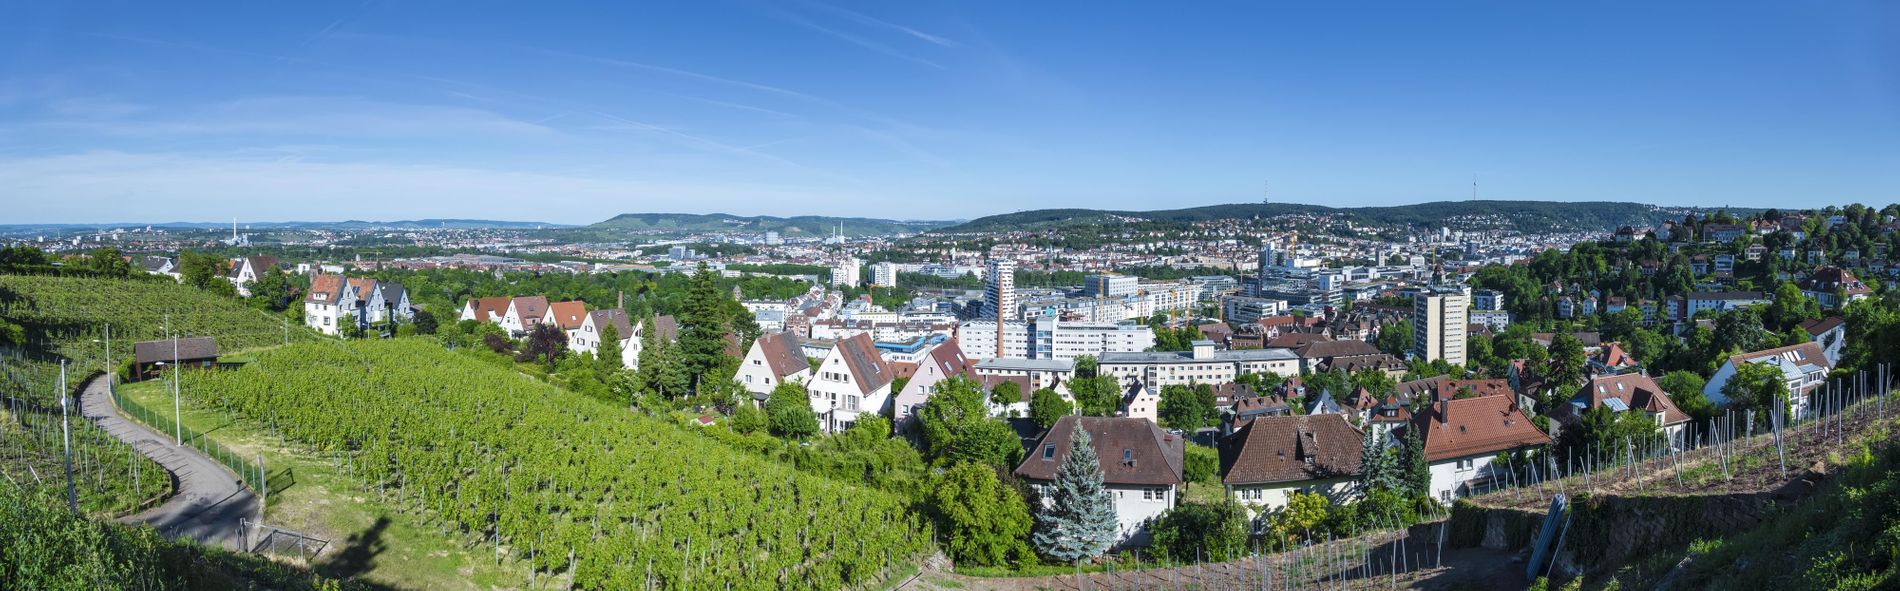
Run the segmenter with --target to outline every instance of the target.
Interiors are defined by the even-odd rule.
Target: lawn
[[[312,566],[319,572],[340,578],[351,577],[378,584],[411,589],[481,589],[522,587],[529,577],[525,566],[505,557],[498,564],[490,548],[480,546],[466,550],[464,536],[439,529],[435,521],[413,513],[398,512],[374,500],[374,493],[364,494],[324,456],[288,445],[284,441],[221,412],[194,404],[188,391],[182,403],[184,425],[229,448],[250,457],[260,456],[273,478],[264,513],[265,524],[328,540],[330,545]],[[151,409],[171,409],[170,392],[158,381],[121,385],[120,392]],[[299,557],[279,557],[289,563],[304,564]],[[287,468],[289,478],[276,476]]]

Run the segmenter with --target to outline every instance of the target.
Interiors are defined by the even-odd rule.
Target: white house
[[[586,353],[597,353],[603,344],[604,332],[610,324],[617,334],[620,348],[620,363],[623,368],[636,369],[639,349],[639,328],[631,324],[628,315],[624,310],[592,310],[583,318],[579,327],[569,332],[569,349],[577,354]]]
[[[1628,373],[1617,375],[1601,375],[1590,378],[1566,404],[1558,405],[1550,414],[1566,429],[1579,424],[1584,413],[1601,405],[1617,413],[1632,411],[1644,413],[1675,446],[1683,446],[1686,426],[1692,419],[1678,407],[1663,389],[1649,376],[1639,373]]]
[[[513,298],[505,297],[475,298],[469,299],[462,308],[458,316],[458,321],[471,320],[486,323],[499,323],[506,311]]]
[[[861,333],[837,342],[816,369],[806,385],[813,409],[819,416],[822,430],[830,434],[847,429],[854,424],[861,413],[880,414],[885,406],[891,403],[890,386],[896,376],[892,367],[882,358],[869,335]]]
[[[585,302],[576,300],[561,302],[554,302],[549,304],[542,316],[540,323],[552,325],[570,336],[581,327],[588,314]]]
[[[956,339],[950,339],[932,348],[911,373],[905,386],[896,396],[893,418],[894,429],[901,431],[907,429],[916,412],[925,405],[939,383],[952,377],[969,375],[971,359],[965,357]]]
[[[1731,401],[1721,392],[1743,363],[1758,363],[1771,365],[1781,373],[1790,395],[1792,416],[1787,420],[1797,420],[1805,417],[1809,407],[1807,394],[1824,385],[1834,365],[1817,342],[1808,342],[1795,345],[1733,355],[1718,367],[1718,371],[1707,382],[1704,392],[1706,398],[1717,407],[1726,406]]]
[[[770,394],[774,388],[786,382],[806,383],[811,375],[811,368],[799,338],[795,333],[783,332],[759,336],[742,360],[734,379],[740,383],[759,400]]]
[[[226,279],[232,282],[241,296],[248,297],[252,295],[249,288],[250,284],[260,279],[269,268],[278,266],[278,258],[273,256],[253,256],[232,259],[230,272]]]
[[[341,275],[320,274],[313,277],[304,301],[306,325],[323,334],[334,335],[339,334],[339,324],[347,317],[354,318],[359,325],[366,325],[368,321],[359,314],[359,295],[354,285]]]
[[[1174,507],[1178,500],[1178,490],[1184,483],[1185,440],[1165,431],[1150,421],[1121,417],[1092,417],[1064,416],[1036,441],[1013,473],[1040,491],[1053,485],[1058,468],[1068,456],[1077,423],[1088,433],[1103,474],[1105,487],[1113,499],[1118,526],[1116,547],[1147,545],[1151,540],[1144,523]]]
[[[1504,473],[1503,466],[1492,467],[1495,456],[1507,452],[1537,448],[1550,444],[1551,438],[1532,424],[1517,405],[1516,396],[1493,395],[1462,399],[1442,399],[1419,409],[1405,431],[1397,434],[1402,438],[1414,430],[1421,436],[1431,475],[1431,496],[1443,503],[1492,489]]]
[[[1826,358],[1831,366],[1839,364],[1840,357],[1844,348],[1845,336],[1845,323],[1841,317],[1835,316],[1818,319],[1810,319],[1800,323],[1801,328],[1808,332],[1812,341],[1820,345]]]
[[[1144,419],[1152,423],[1158,423],[1158,406],[1160,399],[1158,391],[1154,387],[1138,381],[1127,386],[1123,396],[1119,415],[1124,417]]]
[[[548,307],[548,302],[545,296],[524,296],[513,298],[497,323],[510,333],[518,336],[532,330],[543,318]]]
[[[1339,414],[1292,416],[1266,416],[1255,418],[1221,441],[1220,452],[1222,481],[1230,497],[1257,513],[1275,510],[1285,506],[1292,491],[1323,494],[1336,504],[1356,498],[1355,481],[1360,469],[1365,435]]]

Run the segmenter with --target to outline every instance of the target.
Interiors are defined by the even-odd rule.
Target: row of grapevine
[[[448,351],[427,339],[312,343],[261,351],[255,362],[234,371],[186,372],[185,395],[245,417],[288,438],[343,457],[345,469],[368,490],[407,510],[426,511],[457,525],[470,541],[528,558],[539,571],[564,578],[581,588],[831,589],[877,582],[896,565],[914,562],[932,543],[926,524],[896,496],[813,476],[734,450],[665,422],[641,416]]]
[[[168,281],[47,276],[0,275],[0,317],[25,328],[27,340],[24,348],[0,350],[0,398],[16,409],[50,409],[54,426],[58,424],[60,360],[66,360],[70,377],[65,393],[73,402],[85,376],[106,372],[109,343],[111,364],[122,366],[131,357],[134,341],[165,339],[168,331],[185,336],[213,336],[223,352],[317,339],[310,331],[232,300]],[[168,490],[162,468],[80,417],[75,407],[69,422],[77,457],[87,460],[75,463],[82,510],[93,513],[118,514],[132,512]],[[0,430],[0,452],[0,474],[34,488],[64,489],[63,471],[47,472],[47,467],[62,467],[63,443],[58,428],[46,428],[47,413],[8,410]]]

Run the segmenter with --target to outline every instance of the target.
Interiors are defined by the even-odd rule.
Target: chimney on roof
[[[1448,422],[1448,415],[1449,399],[1441,398],[1438,402],[1438,412],[1437,412],[1439,423],[1442,425]]]

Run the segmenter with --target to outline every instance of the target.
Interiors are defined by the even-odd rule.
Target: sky
[[[1683,2],[847,2],[696,0],[692,2],[107,2],[22,0],[0,4],[0,223],[50,223],[470,218],[589,224],[627,211],[957,219],[1054,206],[1146,210],[1263,200],[1364,207],[1469,198],[1500,199],[1633,201],[1669,205],[1784,207],[1900,201],[1900,3],[1887,1]]]

